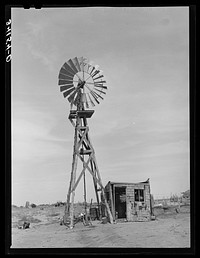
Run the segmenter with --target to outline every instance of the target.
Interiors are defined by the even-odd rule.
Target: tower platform
[[[70,113],[68,118],[71,119],[75,119],[77,116],[81,118],[89,118],[93,115],[94,111],[95,110],[79,110],[81,111],[74,110],[70,110]]]

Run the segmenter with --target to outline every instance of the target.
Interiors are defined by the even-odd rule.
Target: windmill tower
[[[90,107],[94,107],[96,103],[99,104],[99,99],[104,100],[102,96],[106,94],[107,86],[105,86],[106,81],[105,81],[101,70],[99,70],[98,66],[95,66],[85,58],[82,57],[78,58],[76,57],[65,62],[60,70],[58,78],[59,82],[60,90],[70,103],[70,110],[69,119],[75,130],[74,137],[74,142],[71,174],[65,209],[65,213],[63,219],[65,225],[70,224],[70,228],[73,228],[74,224],[73,220],[74,218],[74,203],[75,191],[82,177],[84,182],[84,200],[86,204],[86,189],[85,174],[87,170],[90,173],[93,179],[94,188],[99,209],[101,213],[100,204],[99,192],[101,194],[110,223],[113,223],[113,218],[109,206],[107,202],[103,185],[98,167],[94,148],[89,137],[89,130],[88,119],[92,117],[94,110],[89,109]],[[79,160],[82,163],[83,167],[79,174],[77,174],[77,165]]]

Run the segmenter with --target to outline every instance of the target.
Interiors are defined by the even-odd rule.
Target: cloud
[[[30,53],[33,57],[34,59],[38,59],[40,61],[52,72],[55,68],[55,64],[57,60],[58,51],[57,46],[50,43],[44,37],[48,38],[47,36],[49,32],[51,32],[50,28],[50,24],[46,21],[41,22],[41,19],[40,22],[27,22],[25,32],[23,32],[24,43]]]
[[[31,163],[54,157],[63,156],[64,152],[66,155],[66,150],[63,145],[64,140],[62,140],[50,137],[49,133],[49,129],[43,125],[36,124],[33,122],[28,122],[22,119],[19,119],[14,121],[12,136],[13,134],[12,152],[13,150],[13,161],[15,162],[30,161]]]
[[[12,124],[12,141],[13,161],[16,162],[26,161],[37,162],[46,159],[54,157],[59,157],[67,154],[67,149],[66,151],[65,144],[69,141],[68,137],[64,138],[63,135],[58,135],[50,133],[57,122],[56,118],[49,114],[40,110],[34,108],[22,102],[21,105],[15,103],[15,107],[13,111]]]

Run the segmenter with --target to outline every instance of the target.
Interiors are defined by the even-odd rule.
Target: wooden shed
[[[107,200],[114,220],[121,219],[129,221],[148,221],[151,219],[152,211],[150,185],[149,178],[146,182],[133,183],[129,183],[113,182],[109,181],[105,187],[105,191]]]

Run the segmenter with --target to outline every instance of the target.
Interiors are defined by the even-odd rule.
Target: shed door
[[[115,206],[116,218],[126,218],[126,187],[115,187]]]

